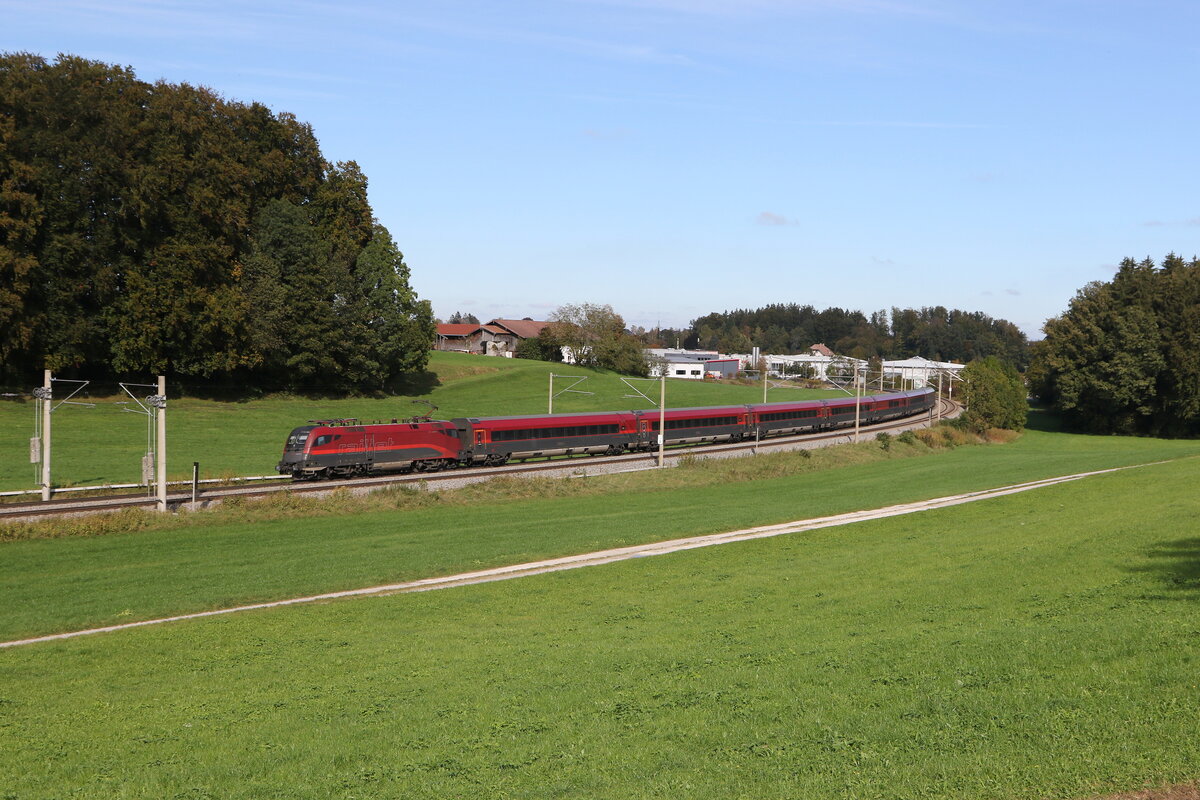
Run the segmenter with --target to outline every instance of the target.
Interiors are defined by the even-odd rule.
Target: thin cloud
[[[1143,227],[1157,228],[1158,227],[1175,227],[1184,226],[1191,227],[1200,226],[1200,217],[1195,217],[1180,221],[1172,221],[1150,220],[1142,223]]]
[[[891,0],[585,0],[592,5],[615,6],[643,10],[655,10],[717,17],[772,16],[803,14],[820,11],[829,11],[855,13],[884,13],[893,15],[922,16],[934,16],[930,9],[908,2],[895,2]]]
[[[992,126],[975,123],[965,123],[938,121],[871,120],[812,120],[808,121],[799,121],[794,124],[821,127],[881,128],[924,129],[984,129]]]
[[[767,211],[762,211],[756,219],[757,224],[765,226],[785,226],[799,224],[794,221],[784,216]]]

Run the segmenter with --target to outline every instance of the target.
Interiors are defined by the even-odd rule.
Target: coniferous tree
[[[1187,262],[1172,253],[1158,269],[1151,260],[1124,259],[1111,282],[1093,282],[1081,289],[1063,314],[1046,322],[1046,339],[1036,346],[1031,385],[1040,398],[1059,410],[1070,426],[1096,432],[1165,435],[1191,435],[1200,429],[1200,261]]]

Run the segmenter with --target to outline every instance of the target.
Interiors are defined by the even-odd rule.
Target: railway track
[[[466,468],[427,473],[391,474],[362,478],[304,483],[294,483],[283,478],[278,484],[205,488],[197,491],[194,504],[191,490],[167,493],[167,505],[170,510],[206,508],[230,498],[258,498],[282,492],[304,495],[320,496],[342,490],[360,494],[396,486],[408,486],[432,489],[449,489],[502,476],[586,477],[590,475],[651,469],[657,467],[657,452],[598,457],[583,456],[510,464],[502,467]],[[41,502],[0,504],[0,522],[25,521],[46,517],[84,515],[133,508],[156,509],[157,499],[140,493],[81,498],[62,498]],[[668,448],[664,454],[664,466],[686,456],[717,458],[737,457],[762,452],[815,448],[853,442],[853,428],[840,428],[833,431],[736,443]],[[881,433],[895,433],[929,426],[932,420],[953,417],[959,413],[960,405],[941,397],[935,414],[927,414],[861,427],[859,437],[866,441]]]

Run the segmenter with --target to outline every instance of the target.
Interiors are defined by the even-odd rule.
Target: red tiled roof
[[[441,336],[460,338],[468,336],[480,329],[480,326],[476,324],[454,324],[444,323],[437,325],[437,334]]]
[[[810,347],[810,352],[814,352],[831,358],[834,354],[832,350],[823,343],[815,344]]]
[[[549,325],[549,322],[524,319],[520,320],[502,319],[494,319],[488,325],[499,325],[511,332],[520,338],[525,339],[536,338],[542,329]]]

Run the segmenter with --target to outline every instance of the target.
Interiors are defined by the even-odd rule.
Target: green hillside
[[[1015,443],[905,456],[832,470],[766,474],[747,465],[805,461],[796,453],[578,481],[536,482],[523,498],[445,504],[430,494],[423,508],[353,513],[246,523],[232,510],[196,527],[0,544],[0,599],[9,636],[264,600],[833,513],[1120,465],[1149,466],[939,511],[488,585],[286,608],[171,624],[0,651],[0,699],[7,742],[0,775],[7,797],[464,797],[728,798],[732,797],[1077,798],[1197,778],[1200,553],[1194,530],[1200,443],[1068,435],[1035,428]]]
[[[633,394],[618,375],[545,362],[432,352],[428,377],[413,395],[381,398],[314,399],[278,395],[236,403],[176,397],[168,383],[168,475],[173,479],[190,479],[192,462],[200,462],[202,477],[225,477],[272,474],[289,430],[311,419],[356,418],[369,421],[408,417],[428,410],[420,400],[437,405],[436,418],[546,413],[550,373],[589,377],[575,389],[592,393],[567,392],[554,401],[554,412],[641,409],[651,405]],[[53,481],[60,486],[138,482],[147,439],[145,415],[126,412],[128,396],[81,397],[96,407],[62,406],[52,415]],[[0,491],[36,488],[35,466],[28,463],[28,441],[34,429],[33,401],[0,401]],[[667,401],[669,407],[761,402],[762,387],[669,379]],[[777,388],[767,398],[772,401],[839,394]],[[658,382],[634,381],[646,395],[658,400]],[[555,380],[556,391],[569,387],[571,380]]]

